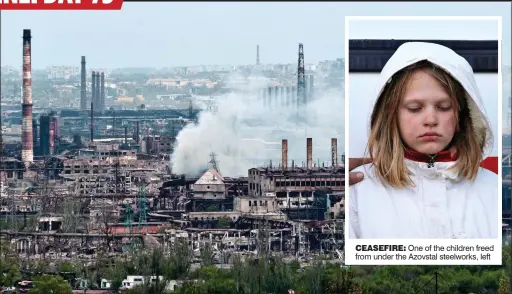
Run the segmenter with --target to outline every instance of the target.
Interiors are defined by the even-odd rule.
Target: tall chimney
[[[284,106],[282,107],[286,106],[286,101],[285,88],[284,86],[280,86],[281,94],[281,106]]]
[[[124,129],[125,133],[124,142],[126,145],[128,142],[128,126],[125,126]]]
[[[23,89],[22,112],[22,161],[27,165],[33,161],[33,141],[32,120],[33,122],[32,113],[32,88],[31,81],[32,83],[31,74],[31,30],[25,28],[23,31]]]
[[[95,95],[96,99],[94,103],[96,110],[101,112],[101,105],[100,88],[100,72],[96,72],[96,85],[95,89],[96,91]]]
[[[138,144],[140,141],[140,130],[139,126],[140,124],[138,120],[136,122],[136,132],[135,139]]]
[[[100,96],[99,101],[100,99],[100,111],[104,111],[105,109],[105,91],[104,72],[101,72],[100,77]]]
[[[292,88],[291,86],[287,86],[287,100],[286,105],[289,106],[293,103],[292,96]]]
[[[274,104],[277,108],[279,106],[280,96],[279,98],[280,93],[279,86],[274,86]]]
[[[285,171],[287,170],[288,152],[288,143],[286,139],[283,139],[282,142],[282,165],[283,171]]]
[[[259,49],[259,45],[257,45],[257,50],[256,54],[257,52],[256,61],[256,65],[260,65],[260,60]]]
[[[96,72],[92,70],[91,90],[91,111],[94,111],[94,108],[92,107],[98,107],[96,103]],[[92,119],[92,116],[91,117]]]
[[[82,111],[86,111],[87,109],[87,103],[86,84],[86,60],[85,56],[81,56],[81,87],[80,106],[80,110]]]
[[[90,106],[90,141],[93,142],[94,140],[94,115],[93,113],[94,109],[93,105],[94,105],[93,101],[91,101]]]
[[[310,169],[312,168],[312,138],[307,138],[307,168]]]
[[[272,87],[270,86],[268,86],[267,102],[267,106],[272,107],[273,99],[274,98],[272,94]]]
[[[337,167],[338,166],[338,162],[337,158],[338,154],[337,147],[337,138],[332,138],[331,141],[331,149],[332,165],[333,167]]]
[[[55,131],[55,122],[53,118],[54,117],[50,117],[49,126],[49,154],[54,154],[54,141],[55,135],[54,137]]]
[[[55,138],[60,138],[60,131],[59,133],[60,127],[59,118],[58,116],[54,116],[53,119],[55,123],[55,130],[54,128],[55,134]]]

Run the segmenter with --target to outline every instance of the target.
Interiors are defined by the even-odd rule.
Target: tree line
[[[128,275],[144,276],[144,284],[121,293],[154,294],[170,293],[170,281],[180,281],[173,293],[184,294],[218,293],[223,294],[234,294],[287,293],[292,289],[296,294],[359,293],[386,294],[435,293],[435,289],[440,293],[475,293],[498,294],[510,293],[509,278],[511,272],[510,251],[508,246],[503,246],[503,266],[354,266],[348,267],[319,256],[306,263],[264,253],[243,258],[237,254],[220,258],[224,262],[230,262],[219,266],[219,257],[211,246],[204,246],[196,257],[187,242],[178,240],[165,251],[160,248],[149,249],[135,248],[128,255],[115,257],[100,254],[91,264],[83,264],[79,262],[61,262],[56,264],[43,260],[22,261],[16,255],[5,253],[9,250],[3,246],[0,264],[0,286],[13,286],[20,280],[34,280],[35,288],[28,293],[44,293],[45,289],[59,289],[59,294],[71,293],[71,285],[76,287],[78,282],[67,277],[43,276],[51,271],[71,273],[70,275],[86,281],[89,287],[99,287],[102,278],[109,280],[113,291],[117,292]],[[199,263],[196,268],[191,267],[195,262]],[[151,282],[151,277],[161,277]]]

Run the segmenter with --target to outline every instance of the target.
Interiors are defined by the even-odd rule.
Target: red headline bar
[[[481,162],[480,167],[487,169],[497,174],[498,174],[499,170],[499,164],[498,157],[494,156],[489,156],[491,157],[488,157]]]
[[[124,0],[0,0],[0,10],[120,10]]]

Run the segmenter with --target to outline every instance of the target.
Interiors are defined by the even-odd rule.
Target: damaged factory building
[[[288,165],[288,142],[285,138],[282,142],[282,163],[279,167],[254,168],[248,169],[248,177],[232,178],[224,177],[215,166],[208,169],[199,178],[176,178],[163,184],[160,195],[161,200],[168,212],[174,215],[172,222],[180,228],[168,231],[169,234],[187,236],[194,248],[200,248],[202,243],[212,243],[219,248],[229,247],[236,251],[242,248],[251,251],[265,250],[281,252],[302,256],[311,252],[329,252],[337,259],[343,259],[344,183],[344,158],[338,161],[337,138],[331,139],[331,164],[327,166],[314,166],[313,161],[312,138],[307,138],[307,162],[305,167],[295,166],[294,161]]]
[[[344,169],[343,165],[338,165],[337,150],[337,138],[331,139],[332,149],[332,163],[331,167],[317,167],[313,166],[312,157],[312,138],[307,138],[307,158],[306,167],[299,167],[294,165],[293,160],[291,166],[288,166],[288,142],[284,138],[282,142],[282,163],[280,168],[253,168],[249,170],[249,194],[255,196],[276,196],[279,209],[286,213],[291,220],[298,219],[308,219],[323,220],[326,218],[334,218],[336,214],[343,210],[344,198]]]

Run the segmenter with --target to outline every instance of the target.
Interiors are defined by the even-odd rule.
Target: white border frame
[[[348,161],[350,157],[349,148],[349,139],[350,135],[349,128],[349,87],[350,83],[349,66],[349,23],[353,20],[463,20],[492,20],[497,21],[498,25],[498,134],[493,135],[498,137],[498,206],[499,223],[498,221],[498,239],[456,239],[452,240],[422,239],[402,239],[398,240],[394,239],[349,239],[349,220],[350,216],[349,209],[349,171],[345,170],[345,222],[344,226],[345,252],[345,263],[348,265],[417,265],[421,264],[438,265],[502,265],[502,244],[503,240],[502,229],[502,151],[502,138],[503,134],[502,117],[503,92],[502,77],[502,16],[346,16],[345,19],[345,81],[344,85],[345,113],[345,148],[346,160]],[[394,260],[390,262],[382,261],[356,261],[355,258],[349,258],[347,264],[347,257],[355,254],[352,249],[357,244],[364,244],[368,245],[379,244],[403,244],[408,242],[410,245],[421,246],[435,243],[439,245],[461,244],[469,246],[482,245],[495,245],[494,257],[490,260],[464,261],[465,260],[442,262],[438,260],[434,261],[425,260],[421,261],[398,261]],[[404,254],[409,254],[410,252],[406,251]],[[480,252],[473,252],[478,255]]]

